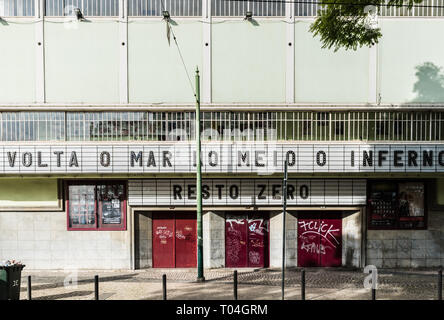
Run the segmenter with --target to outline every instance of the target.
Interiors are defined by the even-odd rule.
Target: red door
[[[181,268],[196,267],[196,249],[197,243],[196,222],[196,218],[195,214],[189,213],[153,213],[153,228],[153,252],[153,268]]]
[[[264,219],[264,217],[259,215],[254,215],[249,217],[248,222],[248,267],[264,267],[267,263],[268,237],[268,219]]]
[[[226,215],[226,242],[225,246],[226,252],[226,267],[247,267],[247,215]]]
[[[176,227],[175,231],[176,239],[175,249],[176,267],[179,268],[189,268],[196,267],[196,243],[197,245],[196,237],[197,233],[196,226],[197,223],[195,215],[191,214],[181,213],[183,214],[176,214]]]
[[[152,224],[153,228],[153,267],[158,268],[162,268],[175,267],[175,246],[174,227],[175,221],[171,214],[163,213],[153,213],[153,220]]]
[[[341,266],[342,262],[342,217],[332,213],[311,213],[307,214],[301,213],[298,220],[298,265],[302,267],[332,267]]]
[[[263,216],[265,214],[252,214],[248,215],[242,214],[227,214],[226,219],[226,267],[230,267],[234,268],[241,267],[264,267],[268,265],[268,218]]]

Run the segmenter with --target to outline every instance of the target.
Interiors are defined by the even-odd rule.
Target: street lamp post
[[[197,268],[198,266],[197,275],[197,281],[201,282],[205,281],[203,269],[203,241],[202,218],[202,194],[201,161],[201,157],[200,124],[200,80],[199,71],[197,67],[196,69],[196,133],[196,177],[197,219]]]

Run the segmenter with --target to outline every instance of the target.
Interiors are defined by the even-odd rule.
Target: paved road
[[[57,271],[38,271],[28,272],[24,270],[22,278],[21,298],[26,299],[27,276],[32,275],[32,299],[94,299],[94,286],[93,279],[95,274],[100,275],[100,299],[161,299],[162,295],[161,278],[163,274],[167,274],[168,284],[168,299],[233,299],[233,269],[217,269],[205,270],[206,283],[195,283],[196,269],[149,269],[135,271],[78,271],[77,276],[77,287],[68,286],[71,272]],[[306,299],[367,299],[371,297],[369,290],[364,288],[363,283],[367,275],[360,270],[322,269],[306,269]],[[379,270],[377,299],[437,299],[437,270]],[[240,299],[281,299],[281,271],[274,269],[238,269],[239,288],[238,295]],[[286,299],[300,299],[300,292],[301,274],[299,269],[286,270]]]

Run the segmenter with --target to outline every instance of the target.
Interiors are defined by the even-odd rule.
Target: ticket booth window
[[[368,229],[422,229],[426,228],[426,214],[424,198],[425,198],[425,186],[424,182],[392,182],[383,181],[379,182],[372,182],[369,187],[368,208],[368,215],[369,219],[368,224]]]
[[[68,183],[67,198],[68,230],[126,230],[126,185],[121,182],[106,182],[102,183],[82,182]]]

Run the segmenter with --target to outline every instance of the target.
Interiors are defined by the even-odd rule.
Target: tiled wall
[[[342,220],[342,265],[349,267],[361,267],[362,227],[362,214],[360,210],[349,215],[345,215]]]
[[[277,268],[282,266],[282,212],[271,212],[270,215],[270,267],[275,267]],[[286,218],[286,267],[297,267],[297,219],[294,213],[288,212]]]
[[[203,215],[203,248],[204,252],[203,256],[204,260],[204,266],[212,268],[219,268],[225,266],[225,216],[224,212],[219,211],[217,212],[205,212]]]
[[[134,214],[135,224],[135,268],[138,269],[148,268],[152,267],[152,216],[151,212],[137,212]]]
[[[403,267],[407,268],[426,267],[437,267],[444,264],[444,213],[437,211],[428,211],[428,226],[427,230],[367,230],[367,265],[374,265],[378,267],[390,268]]]
[[[130,236],[128,231],[67,231],[66,212],[0,212],[0,260],[13,259],[20,260],[26,265],[26,269],[130,269]]]

